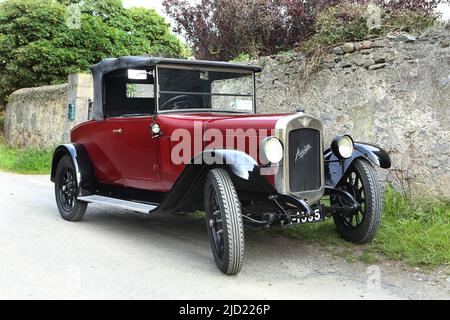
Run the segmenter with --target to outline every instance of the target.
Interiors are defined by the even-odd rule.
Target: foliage
[[[303,43],[301,47],[306,51],[322,46],[328,46],[333,45],[347,41],[352,41],[364,39],[373,36],[385,35],[392,32],[397,31],[417,32],[425,29],[434,23],[435,16],[419,10],[415,7],[397,7],[390,3],[391,7],[387,6],[385,11],[382,11],[381,22],[380,28],[371,29],[367,26],[368,12],[367,4],[363,4],[343,2],[334,6],[330,6],[318,13],[315,22],[315,35]]]
[[[427,15],[433,15],[435,10],[439,4],[444,3],[449,3],[449,0],[372,0],[372,2],[384,8],[388,11],[403,10],[413,11]],[[367,3],[369,0],[359,0],[353,2],[363,3]]]
[[[45,151],[33,149],[26,149],[22,150],[9,148],[4,143],[2,137],[0,137],[0,170],[10,171],[25,174],[46,174],[50,172],[51,166],[51,162],[53,153],[50,151]]]
[[[1,137],[4,131],[4,121],[5,123],[4,116],[5,118],[4,113],[0,108],[0,137]]]
[[[248,61],[252,58],[251,57],[249,54],[245,53],[241,53],[233,59],[232,58],[231,62],[236,62],[236,63]]]
[[[79,28],[69,28],[67,21],[69,13],[65,6],[79,1],[61,1],[7,0],[0,3],[0,105],[5,103],[8,95],[18,88],[65,82],[69,73],[88,70],[90,65],[108,57],[128,55],[154,55],[183,56],[187,53],[183,46],[171,32],[169,26],[155,11],[141,8],[124,9],[120,0],[80,0],[81,15]]]
[[[367,36],[369,32],[369,30],[366,23],[367,19],[366,15],[367,11],[366,5],[343,3],[335,6],[331,6],[319,12],[316,18],[315,25],[316,30],[315,35],[302,44],[302,47],[307,50],[312,49],[320,45],[324,46],[341,43],[348,40],[361,39]]]
[[[401,193],[388,186],[384,200],[384,210],[380,229],[373,242],[363,247],[358,247],[342,240],[339,236],[331,219],[323,223],[301,225],[278,230],[281,234],[298,239],[317,242],[327,247],[333,246],[337,249],[338,255],[343,256],[348,260],[360,260],[367,263],[373,263],[379,259],[379,255],[385,258],[404,261],[412,266],[437,267],[441,265],[450,264],[450,201],[446,200],[440,201],[420,201],[407,198]]]
[[[311,10],[315,6],[295,0],[256,0],[252,1],[230,0],[203,0],[195,5],[186,0],[165,0],[163,3],[169,15],[175,20],[177,32],[183,33],[190,44],[196,57],[201,59],[230,60],[245,52],[252,57],[271,54],[275,52],[291,49],[297,42],[309,36],[312,32],[313,20]]]
[[[383,33],[386,33],[394,31],[404,31],[413,33],[417,33],[426,29],[430,27],[434,24],[435,20],[435,16],[431,15],[425,15],[419,12],[406,9],[401,9],[393,12],[387,13],[385,17],[383,27],[382,26]]]
[[[366,25],[367,0],[205,0],[194,2],[187,0],[163,0],[167,13],[174,19],[176,26],[175,31],[184,34],[192,48],[195,56],[202,59],[225,60],[234,59],[242,54],[255,58],[259,56],[275,54],[281,51],[288,51],[308,41],[304,46],[311,47],[318,45],[333,44],[340,41],[360,39],[368,35],[369,31]],[[414,31],[427,26],[435,19],[434,10],[439,3],[449,2],[446,0],[374,0],[384,11],[386,19],[386,24],[392,24],[396,28],[406,30],[410,29]],[[379,34],[389,32],[389,28],[379,30]]]

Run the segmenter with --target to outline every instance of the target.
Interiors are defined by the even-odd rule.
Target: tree
[[[10,93],[19,88],[66,82],[68,73],[86,71],[93,64],[107,57],[130,55],[145,55],[184,56],[186,49],[171,32],[169,26],[155,11],[141,8],[124,9],[120,0],[87,0],[79,1],[25,0],[7,0],[0,4],[0,105],[4,104]],[[70,13],[66,7],[71,4],[78,4],[81,14],[79,27],[69,28],[67,21]]]
[[[431,16],[439,3],[448,3],[448,0],[198,0],[194,2],[187,0],[163,0],[166,11],[176,22],[175,31],[184,34],[197,58],[219,60],[229,60],[243,54],[256,58],[263,55],[268,55],[292,49],[312,36],[317,32],[316,18],[322,11],[338,5],[362,5],[371,1],[379,5],[388,12],[405,10],[426,17]]]
[[[313,22],[310,8],[301,1],[295,0],[201,0],[197,5],[185,0],[164,0],[166,11],[175,21],[176,25],[175,31],[185,35],[197,58],[219,60],[230,60],[243,52],[255,57],[293,48],[294,44],[310,35],[313,31]]]

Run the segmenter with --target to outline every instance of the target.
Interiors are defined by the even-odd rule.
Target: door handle
[[[123,131],[122,128],[117,128],[119,129],[114,129],[112,130],[114,134],[122,134]]]

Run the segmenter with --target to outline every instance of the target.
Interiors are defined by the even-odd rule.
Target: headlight
[[[353,139],[348,135],[344,135],[340,136],[336,136],[332,142],[331,147],[333,153],[340,158],[344,158],[345,159],[351,157],[354,147]]]
[[[151,126],[151,130],[154,135],[158,135],[161,132],[159,124],[155,123],[154,122]]]
[[[282,144],[279,139],[278,139],[274,137],[268,137],[261,141],[260,150],[260,152],[261,160],[267,163],[279,163],[283,158],[283,148]]]

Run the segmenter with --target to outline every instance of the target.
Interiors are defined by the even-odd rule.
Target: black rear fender
[[[68,155],[71,159],[74,166],[76,172],[78,185],[80,190],[80,196],[83,190],[90,190],[94,187],[96,183],[95,174],[91,161],[87,152],[83,145],[79,144],[62,144],[56,148],[53,157],[52,162],[51,175],[50,177],[52,182],[55,182],[56,170],[60,160],[63,156]]]

